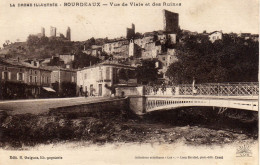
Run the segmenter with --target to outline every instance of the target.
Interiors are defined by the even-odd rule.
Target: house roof
[[[87,67],[81,68],[83,69],[78,69],[79,71],[82,70],[86,69],[93,68],[101,66],[109,66],[122,67],[134,69],[135,69],[137,68],[129,65],[121,64],[117,62],[108,61],[104,61],[104,62],[97,64]]]
[[[57,66],[44,66],[44,68],[45,68],[52,71],[60,70],[63,71],[75,72],[77,70],[64,68]]]
[[[220,31],[214,31],[210,33],[207,34],[209,35],[213,34],[217,32],[223,33]]]
[[[102,46],[97,45],[93,45],[92,44],[91,49],[102,49]]]
[[[42,67],[36,67],[28,63],[18,60],[14,59],[10,59],[0,58],[0,62],[10,65],[19,67],[23,67],[32,69],[36,69],[49,71],[51,71]]]

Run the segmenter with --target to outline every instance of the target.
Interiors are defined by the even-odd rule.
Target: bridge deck
[[[49,111],[50,108],[55,108],[69,106],[85,104],[91,103],[102,102],[116,99],[118,98],[100,97],[91,97],[87,98],[83,97],[78,97],[74,98],[63,98],[43,99],[35,99],[23,100],[5,101],[1,101],[0,104],[0,110],[5,110],[9,114],[26,114],[24,113],[39,114],[44,113]]]

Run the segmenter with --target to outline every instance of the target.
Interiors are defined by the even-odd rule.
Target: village
[[[119,86],[134,86],[152,84],[162,85],[163,84],[171,84],[170,78],[166,73],[170,65],[178,61],[177,54],[181,51],[177,49],[177,45],[181,43],[193,36],[198,35],[207,39],[212,43],[223,40],[226,35],[234,39],[238,36],[248,40],[258,41],[258,35],[248,33],[234,34],[223,34],[221,30],[208,33],[204,32],[200,34],[186,30],[181,30],[179,24],[179,14],[165,10],[163,10],[163,19],[162,17],[163,26],[159,31],[147,32],[143,34],[136,32],[136,28],[133,23],[130,28],[126,28],[126,32],[125,37],[110,39],[103,39],[98,43],[98,39],[89,39],[88,42],[82,42],[77,48],[81,56],[75,54],[75,52],[61,54],[57,53],[47,58],[23,58],[19,56],[11,57],[2,53],[0,60],[0,77],[1,81],[0,94],[0,99],[4,100],[17,99],[43,98],[58,97],[70,97],[81,96],[92,97],[96,96],[105,97],[109,97],[117,94],[114,89]],[[39,44],[45,40],[60,42],[67,44],[71,44],[71,29],[68,27],[65,35],[58,33],[56,27],[50,27],[50,37],[46,37],[45,28],[41,28],[41,33],[29,36],[27,43],[36,44],[36,39]],[[154,76],[150,76],[150,80],[142,80],[146,75],[140,76],[140,68],[147,68],[149,71],[156,70]],[[13,44],[6,43],[4,50]],[[203,40],[197,40],[198,44]],[[24,49],[21,45],[18,49]],[[51,45],[55,47],[55,43]]]

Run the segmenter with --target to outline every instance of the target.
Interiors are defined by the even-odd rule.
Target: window
[[[99,80],[103,80],[102,70],[100,70],[99,73]]]
[[[86,81],[87,77],[87,73],[84,74],[84,78]]]
[[[18,70],[21,72],[23,72],[23,69],[21,68]]]
[[[23,79],[23,73],[18,73],[17,80],[22,81]]]
[[[2,79],[6,80],[10,79],[9,72],[5,71],[3,72],[2,73]]]
[[[32,70],[30,70],[29,73],[32,74]]]
[[[106,68],[106,79],[109,80],[110,78],[110,68]]]
[[[37,71],[35,71],[35,74],[37,74]]]
[[[8,70],[6,66],[5,65],[4,70]]]
[[[29,76],[29,82],[32,83],[32,76]]]
[[[34,82],[37,83],[37,76],[34,77]]]
[[[47,77],[47,83],[49,83],[49,77]]]
[[[163,57],[163,61],[165,61],[165,57]]]

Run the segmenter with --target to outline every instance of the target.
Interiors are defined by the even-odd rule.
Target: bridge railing
[[[192,84],[183,84],[172,86],[145,86],[145,95],[169,95],[167,96],[176,95],[201,95],[222,96],[258,96],[259,94],[259,86],[258,82],[251,82],[249,83],[213,83],[199,84],[195,84],[193,87]]]

